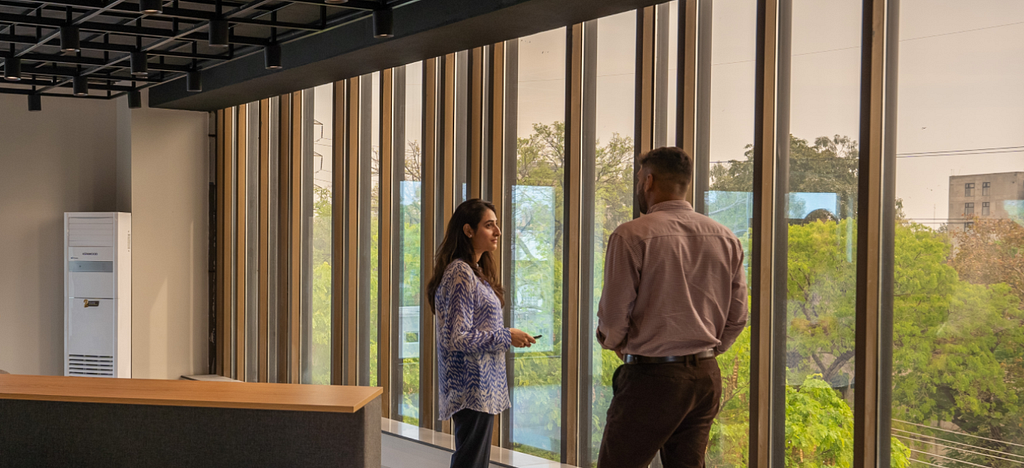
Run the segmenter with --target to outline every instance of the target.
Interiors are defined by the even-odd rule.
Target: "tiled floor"
[[[452,450],[454,449],[454,441],[451,435],[442,433],[393,420],[382,418],[382,464],[384,468],[399,468],[407,466],[444,468],[448,466]],[[491,454],[491,468],[576,468],[572,466],[555,462],[534,456],[493,446]]]

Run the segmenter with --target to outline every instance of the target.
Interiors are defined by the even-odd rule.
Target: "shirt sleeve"
[[[743,261],[744,257],[742,247],[736,242],[735,251],[739,253],[734,255],[733,268],[732,291],[729,309],[720,345],[716,349],[716,354],[724,353],[731,347],[743,330],[747,321],[747,306],[748,300]]]
[[[484,331],[479,330],[474,327],[474,320],[475,306],[477,302],[477,279],[469,265],[462,264],[452,268],[447,274],[453,275],[447,292],[450,296],[450,308],[443,318],[447,322],[445,328],[451,331],[449,337],[449,349],[469,354],[498,351],[503,352],[508,350],[511,345],[511,339],[510,330],[506,328]]]
[[[596,335],[598,341],[605,349],[618,350],[625,346],[629,325],[630,316],[636,301],[640,277],[640,265],[630,245],[616,232],[609,237],[605,261],[605,271],[604,284],[598,311],[598,325]]]

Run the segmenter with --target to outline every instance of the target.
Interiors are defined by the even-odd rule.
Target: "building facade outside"
[[[1003,173],[975,174],[949,177],[949,200],[948,225],[950,230],[961,230],[966,226],[970,226],[972,217],[1010,218],[1020,213],[1022,200],[1024,202],[1024,172],[1005,172]]]

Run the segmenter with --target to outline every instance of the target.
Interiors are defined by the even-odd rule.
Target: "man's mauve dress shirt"
[[[608,241],[603,292],[599,303],[597,338],[604,348],[641,356],[683,356],[713,348],[720,355],[732,345],[747,322],[747,299],[742,246],[734,234],[722,225],[695,211],[684,199],[655,203],[644,216],[621,225],[612,233]]]

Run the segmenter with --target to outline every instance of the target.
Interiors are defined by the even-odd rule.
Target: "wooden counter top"
[[[342,413],[354,413],[383,393],[380,387],[336,386],[204,381],[131,379],[15,375],[0,375],[0,399],[145,405],[325,412]]]

